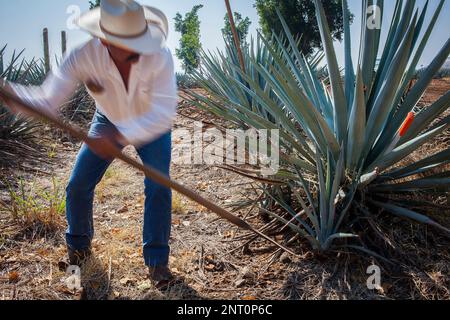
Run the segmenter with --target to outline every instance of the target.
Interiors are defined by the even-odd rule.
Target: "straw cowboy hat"
[[[81,15],[77,22],[78,26],[95,37],[106,40],[114,45],[134,51],[141,54],[150,54],[158,51],[165,46],[168,34],[168,22],[167,18],[163,12],[156,8],[148,6],[143,6],[132,0],[101,0],[100,6]]]

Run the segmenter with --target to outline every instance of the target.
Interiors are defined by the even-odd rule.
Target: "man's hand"
[[[120,153],[122,148],[128,145],[128,143],[124,137],[116,130],[113,131],[103,132],[101,137],[90,137],[88,145],[92,151],[100,157],[106,160],[113,160]]]
[[[107,137],[102,137],[98,138],[89,138],[89,139],[87,143],[92,152],[96,153],[95,154],[103,159],[108,160],[112,160],[117,157],[118,153],[120,153],[120,149],[114,141]]]

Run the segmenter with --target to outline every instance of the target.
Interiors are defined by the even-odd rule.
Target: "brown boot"
[[[167,266],[157,266],[155,267],[149,267],[149,276],[150,280],[152,280],[156,288],[160,290],[165,290],[171,285],[175,282],[175,278],[170,270]]]
[[[81,266],[87,259],[89,259],[92,254],[91,248],[89,248],[81,250],[74,250],[70,248],[68,248],[68,254],[70,266],[71,265]]]
[[[63,272],[66,271],[69,266],[75,266],[82,267],[82,265],[92,254],[90,247],[84,250],[75,250],[68,248],[67,247],[68,255],[68,259],[65,259],[58,262],[58,264],[59,270]]]

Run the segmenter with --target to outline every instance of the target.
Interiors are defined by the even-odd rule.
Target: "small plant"
[[[183,201],[183,199],[181,195],[176,192],[173,193],[172,206],[172,213],[178,215],[184,215],[186,212],[186,207]]]
[[[8,203],[0,203],[0,210],[10,214],[13,220],[20,225],[36,234],[46,234],[60,229],[65,208],[66,203],[64,190],[56,179],[52,177],[52,184],[51,188],[45,189],[40,187],[34,183],[28,186],[23,179],[19,179],[17,188],[9,187],[9,194],[10,198]]]

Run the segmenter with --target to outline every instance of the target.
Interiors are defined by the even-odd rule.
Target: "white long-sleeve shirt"
[[[176,114],[178,96],[173,58],[169,48],[164,48],[160,52],[150,55],[141,55],[138,62],[132,65],[129,78],[128,91],[125,86],[122,78],[106,47],[96,37],[72,51],[55,71],[50,72],[43,84],[38,87],[12,84],[12,88],[19,97],[32,105],[54,114],[58,111],[60,107],[72,94],[79,83],[94,83],[104,89],[100,92],[92,92],[87,85],[87,90],[95,101],[97,109],[112,122],[129,143],[136,146],[151,142],[170,129]]]

